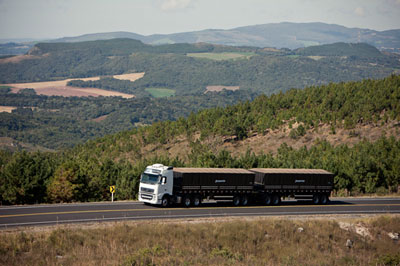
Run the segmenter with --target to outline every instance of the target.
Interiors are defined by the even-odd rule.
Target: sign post
[[[111,186],[110,185],[111,198],[112,203],[113,201],[114,196],[113,198],[113,196],[115,192],[115,185]]]

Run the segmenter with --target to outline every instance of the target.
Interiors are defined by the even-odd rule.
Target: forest
[[[226,91],[176,97],[154,98],[149,95],[130,99],[125,99],[118,97],[68,97],[36,95],[33,90],[26,89],[16,93],[10,93],[8,88],[0,88],[0,106],[13,106],[18,108],[9,113],[0,113],[0,136],[9,137],[17,141],[36,145],[56,150],[71,147],[91,139],[149,124],[159,121],[176,120],[180,117],[187,117],[192,112],[196,112],[202,109],[219,106],[223,107],[234,104],[243,100],[253,100],[256,94],[242,91]]]
[[[237,142],[247,138],[253,130],[268,135],[268,130],[297,122],[303,127],[291,130],[300,135],[309,130],[315,130],[321,124],[330,124],[334,135],[337,128],[351,128],[358,124],[372,123],[378,126],[393,121],[400,121],[400,76],[393,75],[381,80],[366,80],[358,82],[334,83],[326,85],[309,87],[303,90],[294,89],[269,96],[259,96],[252,101],[245,101],[231,106],[206,109],[175,121],[156,122],[151,125],[109,135],[54,153],[35,152],[31,153],[23,151],[13,153],[0,151],[0,192],[2,204],[20,204],[50,202],[95,201],[109,199],[108,185],[117,185],[116,199],[134,199],[137,194],[139,177],[145,166],[156,162],[176,166],[221,167],[236,167],[247,168],[260,167],[323,168],[335,174],[335,191],[338,195],[398,192],[400,171],[400,141],[397,136],[381,137],[376,143],[363,140],[351,146],[343,144],[333,145],[323,140],[317,141],[310,147],[294,148],[283,143],[275,153],[266,153],[256,154],[249,149],[241,155],[234,157],[228,151],[223,149],[218,152],[213,152],[204,140],[208,136],[235,135]],[[187,158],[175,157],[171,158],[143,150],[146,146],[168,143],[183,137],[189,139],[191,150]],[[200,139],[195,139],[193,135],[200,135]]]
[[[176,95],[187,95],[203,93],[209,85],[240,86],[241,90],[250,91],[268,95],[293,88],[303,88],[308,86],[326,84],[333,82],[361,80],[367,78],[383,78],[400,69],[400,62],[395,55],[383,54],[374,47],[366,44],[341,44],[325,45],[298,50],[224,46],[207,44],[176,44],[152,46],[132,39],[115,39],[103,41],[95,41],[76,43],[40,43],[30,50],[27,59],[17,62],[0,63],[0,83],[32,82],[72,78],[79,78],[99,76],[104,77],[100,81],[92,82],[74,81],[69,84],[84,87],[96,87],[120,91],[144,96],[146,88],[167,88],[176,90]],[[227,53],[225,52],[254,54],[254,56],[228,60],[215,60],[204,58],[197,58],[189,55],[207,53]],[[106,78],[108,76],[134,72],[146,72],[145,77],[132,83]]]

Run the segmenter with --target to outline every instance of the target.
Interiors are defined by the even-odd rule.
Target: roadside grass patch
[[[158,98],[174,96],[175,94],[175,90],[171,89],[163,88],[146,88],[145,90],[150,93],[153,97]]]
[[[371,231],[371,237],[364,237],[351,230],[342,230],[338,223],[341,219],[311,219],[303,218],[296,220],[273,218],[264,218],[248,220],[242,218],[225,221],[211,220],[195,223],[184,221],[173,222],[160,221],[126,222],[92,225],[87,227],[67,225],[41,230],[18,229],[10,232],[0,231],[0,265],[343,265],[398,265],[400,261],[399,242],[391,239],[386,233],[391,232],[400,232],[400,216],[393,215],[368,218],[351,218],[351,224],[362,224]],[[351,248],[345,243],[349,240],[353,241]],[[343,220],[348,222],[349,217]]]
[[[243,59],[247,59],[257,54],[250,52],[237,52],[233,53],[227,52],[223,52],[225,53],[188,53],[187,56],[197,58],[203,58],[207,59],[221,61],[219,60],[224,60]]]

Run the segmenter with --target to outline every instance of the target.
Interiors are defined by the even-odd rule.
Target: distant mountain
[[[128,32],[108,32],[106,33],[101,33],[87,34],[75,37],[65,37],[58,39],[48,41],[51,42],[82,42],[86,41],[105,40],[123,38],[131,39],[142,40],[145,36],[134,33]]]
[[[91,40],[100,40],[116,38],[129,38],[136,39],[148,44],[196,43],[203,42],[207,43],[237,46],[273,47],[294,49],[314,45],[327,44],[339,42],[352,43],[358,43],[362,42],[370,44],[376,47],[380,50],[392,52],[400,52],[400,30],[375,31],[375,30],[355,28],[348,28],[340,25],[320,23],[293,23],[285,22],[248,26],[225,30],[219,29],[210,29],[199,31],[170,34],[158,34],[146,36],[127,32],[117,32],[90,34],[53,40],[55,42],[77,42]]]
[[[157,45],[162,44],[187,43],[205,43],[236,46],[270,47],[295,49],[309,46],[341,42],[348,43],[367,43],[376,47],[380,50],[384,51],[400,53],[400,29],[383,31],[377,31],[368,29],[352,28],[348,28],[340,25],[321,23],[295,23],[283,22],[240,27],[226,30],[220,29],[210,29],[199,31],[188,32],[169,34],[156,34],[146,36],[129,32],[114,32],[87,34],[74,37],[67,37],[46,41],[47,42],[76,42],[113,39],[118,38],[126,38],[139,40],[147,44]],[[9,44],[0,44],[0,55],[19,54],[24,54],[35,44],[31,42],[23,44],[27,48],[21,49],[19,44],[15,44],[15,49],[10,48]],[[7,40],[9,42],[22,43],[17,40]]]

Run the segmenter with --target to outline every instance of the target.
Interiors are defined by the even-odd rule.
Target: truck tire
[[[327,195],[326,194],[322,194],[320,198],[320,204],[326,205],[329,201],[329,199]]]
[[[264,204],[267,205],[271,205],[272,201],[271,195],[269,194],[267,194],[265,195],[263,201],[264,199]]]
[[[313,198],[312,200],[313,204],[317,205],[320,204],[320,195],[319,194],[315,194],[314,193]]]
[[[191,197],[187,195],[187,197],[186,195],[183,199],[183,206],[188,208],[189,207],[192,205],[192,201]]]
[[[201,197],[199,195],[195,195],[197,196],[194,196],[193,201],[193,206],[196,207],[200,206],[201,204]]]
[[[238,196],[234,196],[233,199],[233,205],[235,206],[239,206],[240,204],[240,197]]]
[[[165,197],[164,195],[161,202],[161,206],[164,207],[168,207],[170,205],[170,201],[169,196],[165,195]]]
[[[274,194],[272,198],[272,204],[275,205],[280,205],[281,201],[281,197],[277,194]]]
[[[249,199],[247,195],[243,195],[241,198],[241,205],[246,206],[248,205]]]

